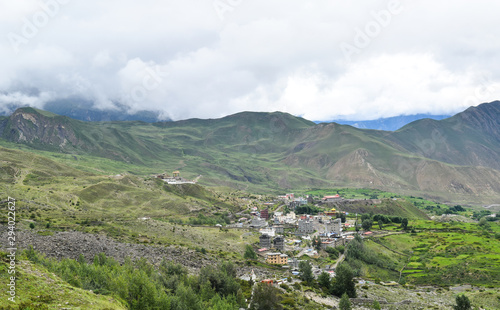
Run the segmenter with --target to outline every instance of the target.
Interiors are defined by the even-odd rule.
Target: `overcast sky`
[[[160,111],[164,118],[178,119],[193,118],[215,118],[242,111],[284,111],[313,120],[329,120],[336,119],[363,120],[420,113],[451,114],[480,103],[500,99],[500,28],[498,24],[499,1],[422,1],[260,0],[146,0],[142,1],[124,0],[26,0],[20,1],[0,0],[0,68],[0,112],[19,104],[42,108],[47,101],[65,98],[82,98],[102,109],[111,109],[118,104],[125,105],[130,113],[140,110]]]

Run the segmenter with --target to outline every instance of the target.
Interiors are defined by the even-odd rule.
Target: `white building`
[[[276,233],[276,232],[275,228],[271,227],[267,228],[264,228],[260,229],[260,233],[262,234],[266,234],[270,236],[271,237],[275,237]]]
[[[296,214],[293,212],[289,212],[288,214],[284,215],[277,216],[277,218],[280,223],[284,223],[291,224],[295,222],[296,220]]]

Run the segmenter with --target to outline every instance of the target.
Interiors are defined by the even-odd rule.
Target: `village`
[[[338,194],[332,195],[325,195],[321,198],[310,195],[296,197],[294,193],[288,193],[284,195],[275,196],[269,201],[246,197],[239,197],[240,201],[248,202],[247,210],[237,213],[230,223],[224,224],[214,224],[221,229],[249,229],[259,233],[259,242],[252,245],[258,261],[275,266],[281,266],[282,272],[273,279],[259,278],[253,271],[242,276],[241,279],[277,284],[285,282],[289,276],[300,276],[300,266],[301,261],[308,261],[311,266],[313,276],[316,278],[325,271],[331,278],[335,277],[335,269],[344,259],[344,248],[349,241],[353,240],[356,234],[360,234],[362,238],[371,236],[375,233],[366,229],[360,231],[361,225],[357,218],[358,214],[351,214],[334,207],[343,206],[351,203],[369,205],[382,202],[378,199],[345,199]],[[188,180],[180,176],[180,171],[173,171],[171,176],[165,173],[154,175],[169,185],[195,184],[201,175],[194,180]],[[338,252],[337,260],[326,259],[325,254],[333,251]]]
[[[240,218],[239,223],[231,225],[233,227],[257,229],[260,235],[256,252],[259,258],[269,264],[282,266],[283,270],[288,270],[290,275],[296,276],[300,274],[299,267],[300,262],[306,260],[313,262],[311,266],[314,277],[318,277],[323,272],[329,273],[330,277],[335,277],[335,270],[344,258],[342,253],[334,263],[321,266],[314,263],[314,258],[319,258],[319,251],[346,245],[358,231],[346,231],[346,228],[354,227],[356,220],[347,218],[346,212],[337,210],[331,206],[333,202],[338,202],[344,199],[338,195],[325,196],[320,200],[313,200],[313,196],[301,197],[295,197],[294,193],[290,193],[276,198],[281,206],[271,213],[268,206],[259,211],[257,207],[251,207],[251,218]],[[301,207],[314,204],[326,206],[326,211],[320,212],[316,215],[304,214],[296,214],[295,210]],[[254,273],[243,275],[244,280],[256,280],[269,283],[280,284],[287,281],[287,278],[277,279],[258,279]],[[369,235],[373,233],[365,231],[362,235]],[[268,205],[275,205],[275,203],[268,203]],[[277,211],[283,209],[287,211]]]

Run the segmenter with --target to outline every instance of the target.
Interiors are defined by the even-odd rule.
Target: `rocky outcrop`
[[[68,144],[76,146],[79,142],[70,122],[70,118],[55,115],[53,116],[47,116],[32,108],[24,108],[16,110],[8,119],[3,120],[2,137],[7,140],[18,143],[37,144],[50,148],[63,148]]]
[[[139,244],[121,243],[102,235],[96,235],[75,231],[57,232],[50,236],[43,236],[31,231],[18,231],[16,234],[16,245],[18,250],[27,249],[31,244],[36,251],[43,253],[49,257],[59,259],[66,258],[77,259],[82,254],[88,262],[92,262],[95,255],[103,252],[107,256],[112,257],[119,262],[123,263],[126,257],[136,260],[144,258],[151,263],[155,264],[159,264],[163,259],[176,262],[184,266],[192,273],[199,271],[203,267],[209,265],[215,265],[217,262],[209,256],[195,251],[175,246],[150,246]],[[2,240],[7,240],[7,231],[6,226],[2,226]],[[8,247],[3,243],[1,250],[5,251]]]

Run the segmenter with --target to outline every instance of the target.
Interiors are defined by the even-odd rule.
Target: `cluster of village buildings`
[[[303,249],[300,245],[305,241],[317,236],[321,238],[321,246],[324,249],[346,243],[346,236],[342,234],[343,229],[343,225],[340,218],[336,218],[338,213],[336,209],[332,208],[327,211],[314,216],[310,215],[298,215],[293,211],[284,214],[283,212],[274,212],[271,219],[269,216],[269,211],[267,208],[258,212],[254,206],[251,213],[253,217],[251,220],[245,219],[250,227],[259,229],[260,233],[258,254],[265,258],[266,262],[270,264],[282,265],[293,270],[298,269],[299,262],[298,258],[303,255],[313,256],[318,254],[313,248]],[[296,207],[312,202],[312,197],[305,198],[301,197],[295,198],[292,193],[277,197],[287,205],[289,210],[295,210]],[[341,199],[340,195],[323,197],[322,202],[333,202]],[[300,250],[298,257],[289,257],[285,254],[286,250]],[[293,238],[285,238],[284,234],[285,230],[293,235]]]

